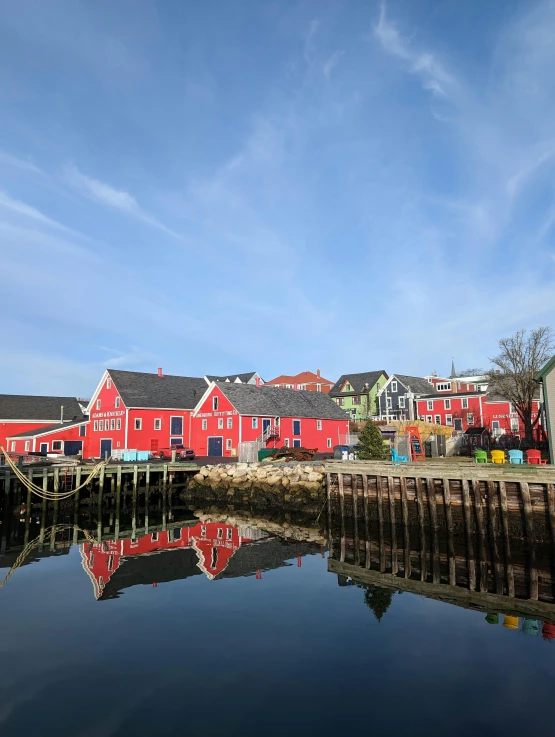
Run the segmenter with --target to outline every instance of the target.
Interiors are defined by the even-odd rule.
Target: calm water
[[[0,591],[1,658],[0,725],[1,737],[28,737],[50,735],[89,737],[166,734],[249,735],[516,735],[553,732],[552,694],[555,683],[555,640],[546,639],[554,629],[537,622],[538,634],[525,634],[535,626],[519,617],[516,629],[506,628],[502,612],[496,624],[488,624],[485,611],[475,611],[381,586],[362,587],[355,579],[328,572],[328,550],[317,542],[291,541],[246,520],[239,525],[197,520],[187,510],[173,510],[164,523],[158,512],[150,512],[148,536],[138,529],[132,539],[130,519],[120,520],[121,540],[73,544],[72,517],[52,540],[47,533],[41,550],[35,548]],[[3,522],[5,554],[0,558],[0,577],[10,569],[24,543],[25,523],[15,516]],[[26,530],[30,541],[40,533],[36,517]],[[110,537],[114,518],[103,520],[104,537]],[[79,527],[87,528],[87,518],[80,518]]]

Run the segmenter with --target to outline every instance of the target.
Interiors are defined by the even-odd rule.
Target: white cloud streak
[[[325,77],[329,79],[334,68],[339,63],[345,52],[342,50],[336,50],[327,60],[323,66],[323,72]]]

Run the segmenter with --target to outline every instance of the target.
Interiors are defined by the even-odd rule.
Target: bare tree
[[[533,420],[533,400],[538,388],[534,378],[541,367],[550,359],[555,346],[553,333],[551,327],[541,327],[532,331],[519,330],[513,336],[499,340],[500,354],[490,359],[492,366],[488,373],[489,390],[495,390],[504,398],[513,404],[524,426],[526,440],[532,442],[534,429],[539,419],[539,415]]]

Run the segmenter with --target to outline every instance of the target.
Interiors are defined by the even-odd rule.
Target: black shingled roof
[[[85,423],[87,418],[83,418],[77,421],[60,423],[44,426],[9,436],[11,438],[21,438],[38,436],[57,430],[64,429]]]
[[[248,383],[255,376],[256,372],[246,372],[248,373],[234,374],[226,376],[206,376],[207,379],[212,382],[234,382],[238,379],[243,383]]]
[[[359,394],[364,392],[366,383],[371,389],[382,375],[387,379],[389,375],[383,370],[342,375],[330,390],[329,395],[334,396],[347,396]],[[354,392],[341,392],[341,388],[347,379],[353,388]]]
[[[253,385],[221,382],[217,385],[238,411],[242,415],[277,417],[332,419],[348,419],[346,413],[325,393],[277,388],[273,385],[257,387]]]
[[[60,420],[61,414],[61,406],[64,406],[64,419],[68,420],[77,419],[83,419],[83,414],[80,405],[75,397],[32,396],[28,395],[18,395],[0,394],[0,420],[43,420],[55,422]]]
[[[402,375],[395,373],[391,378],[398,381],[406,388],[410,387],[411,394],[423,394],[437,397],[447,393],[443,393],[435,392],[432,385],[425,379],[421,377]]]
[[[161,377],[156,374],[107,369],[126,407],[181,409],[193,409],[207,389],[205,378],[174,376],[165,375]]]

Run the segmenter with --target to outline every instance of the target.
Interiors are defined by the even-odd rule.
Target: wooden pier
[[[465,604],[498,611],[502,602],[507,610],[521,611],[524,600],[527,610],[555,622],[555,472],[544,468],[533,474],[528,470],[498,469],[442,464],[332,463],[326,463],[330,570],[375,585],[384,585]]]

